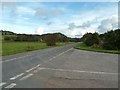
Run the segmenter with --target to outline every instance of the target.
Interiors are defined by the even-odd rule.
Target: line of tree
[[[120,29],[115,29],[117,30],[112,30],[107,32],[103,34],[99,34],[95,32],[96,33],[87,33],[84,35],[83,36],[81,39],[87,46],[89,46],[101,48],[109,50],[120,50]]]
[[[27,42],[46,42],[46,44],[50,46],[55,45],[56,45],[56,42],[80,42],[80,38],[72,38],[68,37],[61,33],[52,33],[51,35],[51,33],[40,35],[25,34],[17,34],[13,32],[9,31],[1,30],[0,33],[2,34],[2,38],[4,38],[1,40],[6,41],[12,41]]]

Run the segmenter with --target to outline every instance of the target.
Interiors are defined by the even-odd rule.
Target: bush
[[[84,41],[84,42],[87,46],[91,46],[95,44],[98,45],[100,43],[100,39],[98,33],[93,33],[95,34],[89,34]]]
[[[46,44],[48,45],[46,46],[55,46],[58,39],[57,35],[53,34],[49,34],[44,38],[46,39],[44,39]]]

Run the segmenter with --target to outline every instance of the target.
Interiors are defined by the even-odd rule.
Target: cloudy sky
[[[14,3],[10,2],[12,3],[2,3],[2,8],[0,11],[2,19],[2,22],[0,22],[0,29],[5,30],[12,31],[16,33],[36,34],[42,34],[49,33],[60,32],[70,37],[79,37],[86,33],[87,32],[96,32],[103,33],[107,31],[112,29],[116,29],[118,26],[118,3],[116,2],[18,2]]]

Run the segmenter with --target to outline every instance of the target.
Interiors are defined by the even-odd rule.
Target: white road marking
[[[44,63],[48,62],[59,56],[73,49],[74,48],[71,48],[55,56],[50,59],[49,60],[49,61],[45,61],[42,63]],[[29,72],[37,68],[39,69],[36,70],[34,71],[35,73],[39,71],[40,70],[42,70],[38,68],[40,65],[42,65],[42,64],[38,64],[37,66],[30,69],[26,70],[26,72]]]
[[[17,85],[15,84],[17,83],[11,83],[11,84],[5,87],[6,88],[12,88]]]
[[[36,73],[41,70],[42,70],[42,68],[38,68],[32,72]]]
[[[0,63],[12,61],[18,59],[24,58],[30,56],[34,55],[32,54],[30,55],[22,56],[17,58],[9,59],[4,61],[0,61]]]
[[[5,82],[1,82],[0,85],[0,87],[6,84]]]
[[[72,72],[85,73],[98,74],[105,74],[118,75],[118,73],[114,73],[104,72],[100,72],[90,71],[86,71],[74,70],[63,69],[59,69],[49,68],[40,68],[43,69],[54,70],[59,71]]]
[[[28,72],[29,72],[39,67],[41,64],[38,64],[38,65],[28,70],[25,71]]]
[[[42,64],[37,65],[36,67],[34,67],[26,71],[26,72],[30,72],[30,71],[34,70],[33,72],[36,73],[44,68],[38,68],[40,65],[42,65]],[[43,63],[49,62],[49,61],[53,60],[55,58],[73,49],[73,48],[71,48],[51,58],[51,59],[49,59],[49,61],[44,61]],[[36,70],[34,70],[35,68]],[[37,68],[37,69],[36,69]]]
[[[14,80],[18,78],[19,77],[23,76],[25,74],[23,73],[20,74],[15,76],[11,78],[10,79],[10,80]]]
[[[33,72],[35,73],[38,72],[39,70],[42,70],[42,69],[48,69],[48,68],[38,68],[42,64],[39,64],[36,66],[28,70],[26,70],[26,72],[30,72],[30,71],[34,70]],[[71,48],[51,58],[51,59],[49,59],[50,62],[52,60],[55,58],[73,49],[73,48]],[[8,61],[12,61],[16,59],[25,58],[25,57],[31,56],[31,55],[22,56],[23,57],[13,58],[13,59],[6,60],[1,62],[8,62]],[[19,77],[24,75],[24,73],[22,73],[11,78],[10,78],[10,80],[14,80],[17,79]],[[32,73],[25,76],[23,77],[20,80],[24,80],[34,75]],[[9,87],[14,87],[17,84],[13,83],[8,86],[7,87],[9,88]],[[35,71],[34,69],[36,69]],[[46,62],[46,61],[45,62]],[[47,62],[48,62],[48,61]],[[36,69],[37,68],[37,69]]]
[[[33,76],[32,72],[31,74],[29,74],[21,78],[20,80],[24,80],[32,76]]]
[[[43,63],[49,62],[50,61],[56,58],[59,56],[60,56],[65,53],[73,49],[74,48],[71,48],[55,56],[50,59],[49,60],[49,61],[44,61]]]

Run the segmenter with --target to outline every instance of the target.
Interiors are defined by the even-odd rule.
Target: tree
[[[84,43],[88,46],[97,45],[101,42],[100,41],[99,35],[100,34],[96,33],[91,34],[93,33],[88,33],[84,35],[83,38]]]
[[[93,41],[92,34],[91,34],[85,38],[84,43],[88,46],[92,46],[94,44]]]
[[[81,39],[81,41],[85,42],[85,40],[93,33],[86,33],[86,35],[85,33]]]
[[[47,45],[50,46],[55,46],[58,39],[58,36],[54,34],[50,34],[46,35],[46,37],[44,39]]]
[[[95,32],[96,33],[92,34],[93,42],[93,44],[99,44],[100,42],[99,34]]]
[[[109,31],[106,33],[104,35],[103,47],[104,49],[113,50],[120,50],[120,29],[118,29],[114,31],[113,30]]]

